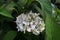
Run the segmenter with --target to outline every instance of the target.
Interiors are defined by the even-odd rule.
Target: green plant
[[[17,0],[17,1],[16,0],[0,0],[0,40],[40,40],[41,39],[41,40],[60,40],[60,25],[59,25],[59,21],[60,21],[60,9],[57,8],[56,5],[54,9],[55,10],[55,14],[54,15],[52,15],[52,7],[51,7],[51,1],[50,0]],[[19,32],[17,30],[15,22],[14,22],[16,19],[15,19],[18,15],[20,15],[21,13],[23,13],[23,12],[26,13],[26,12],[29,12],[31,9],[33,12],[36,12],[36,13],[41,13],[41,15],[43,18],[45,22],[45,25],[46,25],[46,30],[39,35],[37,36],[32,34],[32,33],[28,33],[27,31],[26,34],[23,34],[23,32]],[[43,34],[41,35],[41,34]],[[45,33],[46,33],[46,34]],[[44,37],[45,37],[45,38]],[[43,38],[44,38],[44,39]]]

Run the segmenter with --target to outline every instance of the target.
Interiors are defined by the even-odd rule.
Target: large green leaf
[[[16,36],[17,32],[15,31],[9,31],[9,33],[8,31],[3,39],[4,40],[13,40]]]
[[[46,18],[46,40],[53,40],[52,33],[53,30],[52,30],[55,26],[52,18],[48,15]]]
[[[44,15],[45,13],[45,18],[46,30],[46,40],[60,40],[60,30],[59,32],[60,28],[59,26],[56,22],[56,20],[52,15],[52,9],[51,5],[50,0],[37,0],[41,5],[42,11]]]
[[[45,18],[46,14],[47,14],[51,15],[52,11],[52,9],[51,5],[50,0],[36,0],[40,3],[42,10],[43,13],[42,13],[44,16]]]
[[[48,15],[46,18],[46,40],[60,40],[60,30],[59,32],[60,28],[58,24],[57,24],[54,18]]]
[[[5,17],[13,18],[11,14],[7,9],[3,8],[1,9],[0,10],[0,15],[7,16]]]

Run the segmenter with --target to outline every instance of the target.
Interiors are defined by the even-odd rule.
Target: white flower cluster
[[[31,11],[27,14],[22,13],[22,14],[18,16],[16,22],[18,31],[22,31],[21,32],[23,31],[25,34],[26,31],[31,32],[36,35],[39,35],[41,31],[42,32],[45,28],[45,25],[43,19],[38,16],[40,14],[34,13]]]

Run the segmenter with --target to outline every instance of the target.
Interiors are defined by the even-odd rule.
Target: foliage
[[[53,10],[55,10],[57,14],[53,14],[55,15],[55,18],[52,14],[52,9],[50,0],[0,0],[0,40],[41,40],[39,39],[44,40],[60,40],[59,36],[60,38],[60,33],[59,29],[60,31],[60,26],[58,22],[60,21],[60,8],[59,10],[56,6],[55,9]],[[18,32],[16,26],[15,21],[17,16],[24,12],[25,12],[25,13],[30,11],[31,9],[33,12],[37,12],[41,13],[41,15],[45,21],[46,26],[46,30],[39,35],[38,36],[31,34],[33,33],[26,32],[26,34],[21,33],[23,32]],[[58,2],[58,1],[57,0],[57,2]],[[46,33],[46,34],[45,35],[45,33]]]

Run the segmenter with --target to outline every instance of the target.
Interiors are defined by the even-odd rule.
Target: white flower
[[[15,18],[17,18],[16,22],[18,31],[22,31],[21,32],[23,31],[25,34],[25,31],[31,32],[36,35],[39,35],[41,31],[42,32],[45,28],[45,25],[43,19],[39,17],[39,14],[35,13],[34,14],[31,10],[28,14],[25,14],[23,13],[17,17]]]

